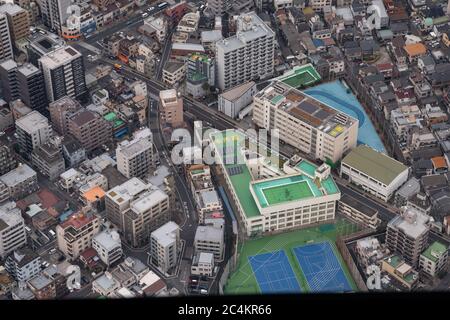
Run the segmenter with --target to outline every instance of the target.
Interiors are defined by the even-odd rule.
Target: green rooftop
[[[292,87],[297,89],[312,85],[313,84],[320,81],[321,77],[314,67],[310,63],[302,66],[297,66],[292,69],[281,76],[277,79]]]
[[[254,192],[257,197],[261,207],[266,207],[288,202],[292,201],[296,201],[308,198],[322,196],[322,193],[319,189],[309,177],[300,174],[295,176],[277,178],[254,183],[252,186]]]
[[[387,185],[388,185],[401,173],[408,169],[407,167],[400,162],[392,158],[365,145],[360,145],[352,150],[342,161],[342,164],[346,164]]]
[[[434,262],[437,262],[442,255],[446,252],[448,248],[443,244],[437,241],[434,241],[422,254],[423,256],[428,259]]]
[[[104,114],[104,119],[108,121],[114,121],[117,117],[116,113],[112,112],[107,113],[105,116]]]
[[[403,262],[404,262],[402,258],[401,257],[397,255],[393,255],[393,256],[386,258],[385,261],[394,268],[396,268]]]
[[[315,177],[315,172],[318,167],[318,166],[308,161],[303,159],[297,165],[298,168],[305,173],[311,177]]]

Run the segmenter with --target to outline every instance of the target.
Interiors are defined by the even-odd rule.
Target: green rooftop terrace
[[[428,259],[436,263],[439,259],[448,249],[445,245],[437,241],[434,241],[422,254],[423,256]]]

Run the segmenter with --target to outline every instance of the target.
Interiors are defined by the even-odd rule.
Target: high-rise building
[[[2,143],[0,143],[0,175],[6,174],[7,173],[17,167],[17,162],[14,157],[12,152],[11,151],[10,147]]]
[[[49,104],[49,109],[50,117],[52,124],[54,128],[59,134],[64,135],[67,133],[67,125],[70,115],[81,109],[81,104],[75,99],[68,96],[65,96]]]
[[[5,204],[0,206],[0,257],[4,258],[10,253],[26,244],[27,239],[24,220],[21,214],[20,209],[16,207],[16,202],[9,202]]]
[[[39,67],[38,60],[46,54],[56,50],[56,49],[65,45],[65,41],[56,35],[52,33],[42,34],[37,32],[30,35],[28,39],[29,39],[29,43],[27,47],[27,53],[29,62],[38,67]]]
[[[16,121],[16,132],[18,136],[17,140],[18,140],[19,147],[22,154],[30,156],[33,150],[38,146],[49,141],[52,131],[48,119],[37,111],[32,111],[32,112],[22,117]]]
[[[12,59],[7,59],[0,63],[0,78],[3,96],[3,99],[8,103],[15,100],[20,98],[19,91],[17,85],[17,63]]]
[[[73,97],[79,99],[84,99],[87,93],[87,89],[85,81],[85,73],[82,54],[70,46],[64,46],[42,56],[39,60],[39,64],[44,76],[48,100],[52,102],[66,96]]]
[[[18,66],[14,60],[9,59],[0,63],[0,79],[2,83],[3,94],[5,101],[10,102],[19,99],[27,106],[33,110],[37,110],[44,115],[48,115],[47,105],[48,106],[47,97],[45,91],[44,79],[41,70],[29,63]]]
[[[83,109],[69,116],[67,125],[68,133],[70,134],[89,152],[104,145],[109,143],[112,137],[112,131],[109,122],[107,121],[97,113],[89,110]]]
[[[45,92],[45,88],[44,79],[42,72],[32,64],[28,63],[21,66],[17,69],[17,86],[19,93],[20,98],[24,104],[33,110],[35,110],[48,117],[48,103],[47,96]]]
[[[399,253],[405,260],[408,263],[415,267],[418,265],[420,254],[427,248],[428,237],[430,228],[428,224],[430,217],[412,208],[403,207],[402,213],[394,217],[387,225],[386,240],[386,244],[391,251]]]
[[[170,221],[151,233],[150,242],[150,255],[152,263],[161,271],[167,274],[177,266],[178,258],[181,252],[180,229],[178,225],[174,221]]]
[[[52,29],[57,33],[60,34],[62,30],[62,27],[70,15],[70,10],[68,10],[72,2],[71,0],[39,0],[41,12],[42,19],[45,25]]]
[[[153,149],[153,140],[151,131],[147,128],[148,134],[147,136],[140,136],[134,137],[134,139],[130,141],[126,140],[120,143],[117,147],[116,151],[117,167],[118,171],[128,178],[136,177],[145,178],[145,176],[149,174],[150,168],[154,166]]]
[[[79,257],[80,253],[92,246],[92,239],[100,232],[100,220],[97,215],[84,209],[82,211],[72,216],[56,227],[57,240],[58,248],[63,252],[67,259],[72,261]]]
[[[275,34],[265,22],[254,12],[250,12],[240,15],[237,19],[237,30],[236,35],[220,41],[216,43],[217,84],[216,85],[219,89],[224,90],[250,80],[255,80],[267,77],[273,74],[274,68]]]
[[[124,183],[113,188],[107,192],[105,201],[107,216],[109,220],[121,230],[125,240],[130,244],[135,247],[146,245],[149,241],[150,233],[170,219],[170,209],[169,196],[164,192],[151,184],[147,184],[138,178],[132,178]]]
[[[256,94],[253,98],[253,123],[259,127],[268,130],[278,130],[280,140],[291,145],[305,153],[309,154],[316,159],[324,161],[329,160],[335,163],[345,154],[357,145],[358,120],[323,103],[282,82],[276,82]]]
[[[0,61],[7,59],[9,59],[13,57],[12,43],[11,40],[7,17],[4,13],[0,13]]]
[[[183,100],[174,88],[169,90],[162,90],[159,95],[160,101],[160,112],[161,118],[163,123],[169,125],[173,127],[178,127],[182,125],[184,120],[183,115]]]
[[[13,43],[28,36],[30,31],[30,27],[29,16],[27,11],[16,4],[11,3],[7,3],[0,6],[0,14],[2,13],[6,15],[8,22],[11,35],[11,40]]]

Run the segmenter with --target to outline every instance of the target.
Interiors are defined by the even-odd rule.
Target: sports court
[[[292,292],[290,293],[306,292],[355,291],[357,288],[342,258],[333,245],[339,235],[346,235],[358,231],[358,226],[345,219],[338,218],[335,223],[326,224],[247,241],[240,247],[237,264],[233,270],[224,288],[225,294],[251,294]],[[313,271],[304,268],[296,255],[295,248],[314,248],[309,246],[326,242],[330,245],[329,257],[325,261],[330,261],[342,271],[342,275],[335,276],[335,281],[325,285],[315,287],[309,283],[314,275]],[[283,291],[277,291],[280,281],[288,289]],[[336,267],[324,269],[330,271],[338,268]],[[294,277],[299,288],[295,290],[295,282]],[[315,250],[310,249],[314,255]],[[316,273],[320,270],[315,269]]]
[[[248,258],[257,281],[261,292],[266,294],[281,293],[299,293],[301,290],[294,273],[291,267],[288,259],[284,251],[278,251],[252,256]]]
[[[297,260],[305,277],[311,292],[344,292],[353,291],[345,275],[341,265],[336,256],[330,243],[328,242],[321,242],[297,247],[293,249]]]
[[[263,188],[262,191],[269,205],[272,205],[285,202],[309,197],[314,196],[312,192],[306,181],[302,181],[283,185],[271,187]]]

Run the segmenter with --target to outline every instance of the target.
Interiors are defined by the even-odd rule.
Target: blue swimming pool
[[[304,90],[305,93],[315,98],[324,103],[359,120],[358,140],[358,144],[365,144],[381,152],[386,153],[385,148],[372,123],[369,117],[362,106],[351,91],[347,92],[347,89],[341,81],[333,81],[335,82],[326,83]]]

